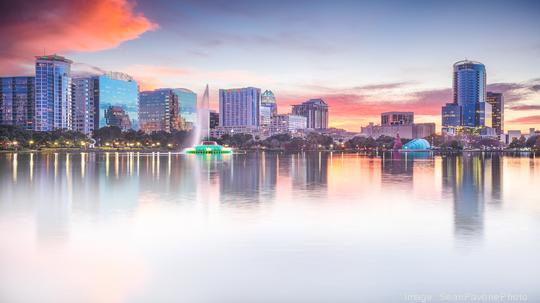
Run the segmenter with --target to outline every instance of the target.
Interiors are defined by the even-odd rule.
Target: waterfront
[[[516,157],[485,153],[437,156],[426,153],[389,153],[376,156],[334,153],[250,153],[243,155],[198,155],[113,153],[0,153],[0,301],[5,302],[330,302],[407,302],[407,296],[427,294],[508,294],[525,295],[530,302],[540,301],[540,199],[536,191],[540,180],[540,160],[533,156]]]

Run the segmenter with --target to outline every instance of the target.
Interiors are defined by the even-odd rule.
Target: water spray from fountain
[[[192,139],[192,147],[185,150],[186,153],[209,154],[207,153],[215,154],[230,153],[233,151],[230,148],[221,146],[214,141],[209,141],[210,135],[209,106],[209,87],[207,83],[204,93],[200,102],[198,102],[197,117],[197,122],[194,128]]]
[[[209,87],[207,83],[203,96],[201,100],[197,105],[197,122],[194,127],[194,131],[192,137],[192,146],[195,146],[205,139],[210,137],[209,130]]]

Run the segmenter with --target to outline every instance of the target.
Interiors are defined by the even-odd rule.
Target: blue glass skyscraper
[[[35,79],[34,77],[18,76],[20,77],[4,77],[0,78],[0,125],[15,125],[29,130],[33,130],[33,126],[35,97],[34,91]]]
[[[125,130],[131,128],[138,129],[138,85],[130,76],[122,73],[111,72],[97,76],[73,79],[73,129],[87,134],[96,129],[107,126],[117,126]],[[122,113],[122,119],[111,119],[107,120],[106,113],[111,113],[111,108],[116,113]],[[111,124],[110,121],[121,121],[125,121],[119,125],[117,123]]]
[[[72,61],[61,56],[53,55],[41,56],[36,57],[35,73],[35,122],[34,129],[37,131],[50,131],[54,129],[72,129],[72,122],[71,65]]]
[[[491,124],[491,108],[490,104],[486,103],[486,71],[485,67],[482,63],[466,60],[454,63],[454,80],[453,78],[454,104],[461,106],[461,126],[468,127],[489,127]],[[487,115],[490,119],[485,119]],[[489,120],[489,123],[485,123]]]

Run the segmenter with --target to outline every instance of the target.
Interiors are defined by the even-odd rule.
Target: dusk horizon
[[[206,83],[210,85],[210,107],[215,110],[218,105],[218,89],[254,87],[272,91],[276,97],[279,113],[289,112],[291,106],[313,98],[322,98],[329,105],[329,126],[357,132],[370,122],[380,123],[380,112],[393,111],[414,111],[416,122],[435,122],[440,133],[442,105],[452,102],[452,64],[468,58],[486,65],[487,91],[505,94],[505,129],[523,131],[540,126],[540,77],[538,59],[540,52],[540,20],[537,15],[540,4],[534,1],[489,1],[437,3],[427,1],[397,2],[345,2],[334,3],[322,1],[291,4],[286,2],[230,1],[201,2],[133,1],[114,1],[55,1],[53,7],[46,1],[35,3],[0,4],[0,38],[6,42],[1,45],[0,76],[32,75],[35,56],[57,54],[73,60],[73,75],[109,71],[123,72],[134,77],[141,91],[165,87],[191,89],[201,96]],[[48,7],[49,14],[38,14],[43,7]]]

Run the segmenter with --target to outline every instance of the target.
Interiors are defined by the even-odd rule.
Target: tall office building
[[[461,108],[461,126],[468,127],[491,127],[491,105],[486,102],[486,70],[484,65],[478,62],[463,60],[455,63],[453,67],[453,92],[454,104],[458,104]]]
[[[178,95],[171,89],[159,89],[152,91],[145,91],[140,93],[139,106],[139,117],[140,129],[147,133],[158,131],[163,131],[170,132],[179,129],[179,122],[180,116],[178,112]]]
[[[34,85],[35,87],[35,77],[4,77],[0,79],[0,125],[12,125],[21,127],[28,130],[33,130],[33,124],[35,100]]]
[[[229,127],[249,127],[258,128],[260,124],[259,115],[261,99],[261,92],[259,88],[247,87],[248,88],[228,89],[220,89],[219,92],[220,126]]]
[[[46,56],[37,56],[35,67],[35,108],[34,129],[37,131],[50,131],[54,129],[72,129],[72,120],[71,65],[72,61],[60,56],[52,55]]]
[[[95,91],[96,81],[93,77],[88,77],[86,78],[74,78],[72,82],[73,115],[72,113],[73,121],[73,130],[81,132],[85,134],[90,134],[95,129],[99,128],[97,121],[97,117],[99,113],[94,107],[96,90]]]
[[[492,108],[492,126],[495,130],[498,136],[504,133],[504,98],[502,93],[487,92],[486,102],[490,104]]]
[[[122,129],[126,130],[130,128],[138,129],[138,86],[131,76],[122,73],[110,72],[102,75],[82,78],[73,79],[73,110],[74,130],[82,132],[86,134],[90,133],[94,130],[106,126],[113,126],[107,121],[118,121],[116,120],[107,120],[106,114],[112,107],[117,114],[120,107],[125,115],[123,119],[128,118],[131,123],[122,123]]]
[[[183,122],[182,129],[192,129],[197,122],[197,94],[192,91],[188,89],[182,88],[177,88],[172,90],[178,95],[179,112]]]
[[[307,128],[316,129],[328,129],[328,105],[321,99],[311,99],[299,105],[293,105],[292,114],[295,115],[303,116],[307,118]]]
[[[262,93],[261,97],[260,116],[260,124],[264,126],[270,125],[273,117],[277,116],[277,106],[276,99],[272,91],[267,90]]]

